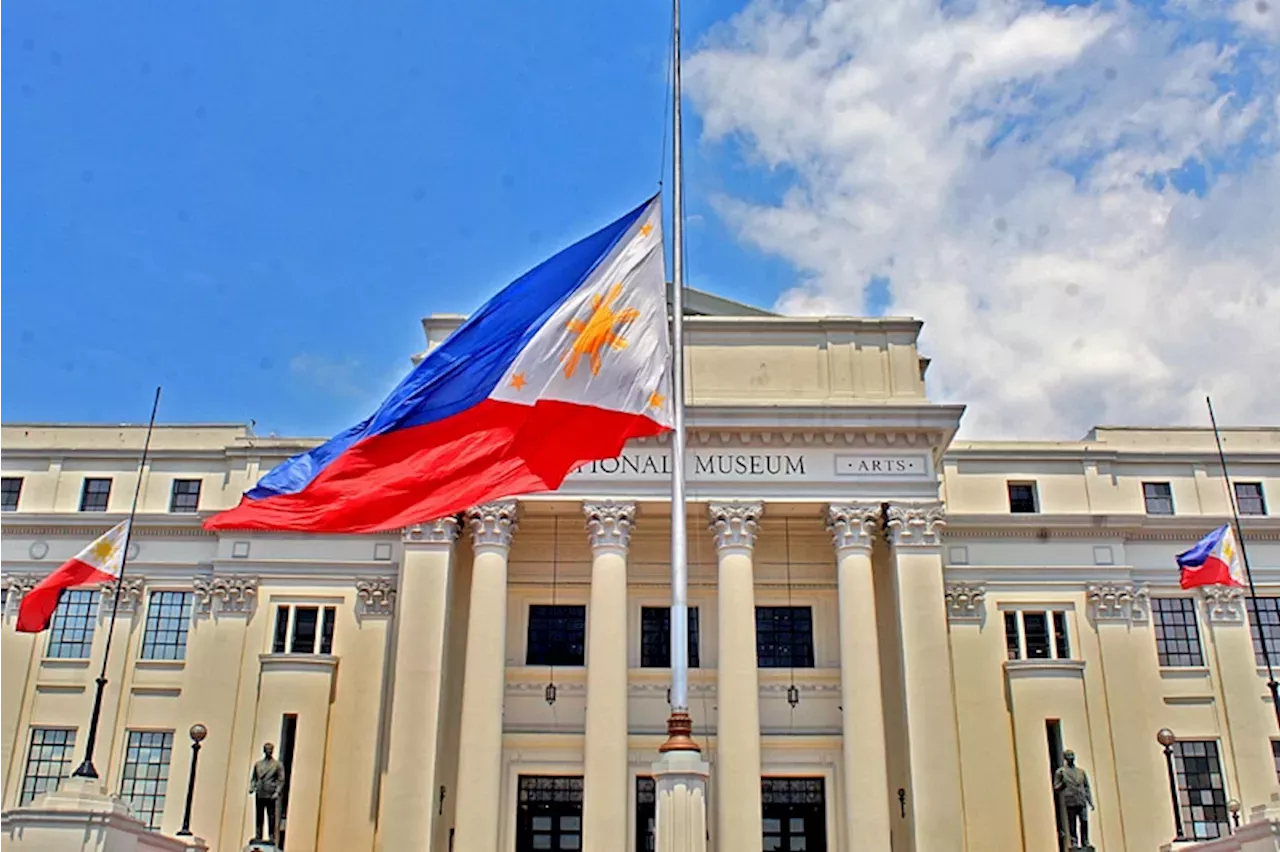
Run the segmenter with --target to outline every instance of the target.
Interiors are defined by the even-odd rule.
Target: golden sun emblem
[[[582,355],[588,356],[592,375],[598,375],[601,367],[601,350],[607,348],[620,350],[627,347],[627,342],[615,329],[640,317],[640,311],[630,307],[615,311],[613,305],[622,294],[622,283],[614,284],[608,295],[598,294],[592,298],[592,314],[585,322],[576,318],[567,322],[568,329],[576,334],[570,350],[562,357],[565,378],[573,377]]]
[[[115,550],[114,542],[107,540],[103,540],[94,544],[92,551],[92,555],[99,561],[104,562],[110,559]]]

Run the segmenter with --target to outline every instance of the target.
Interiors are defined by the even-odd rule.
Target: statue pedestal
[[[244,852],[279,852],[278,847],[266,840],[251,840],[245,848]]]
[[[180,839],[151,831],[146,824],[136,818],[123,799],[108,794],[99,780],[70,777],[63,782],[60,789],[45,795],[28,806],[9,810],[0,815],[0,827],[5,852],[119,852],[207,852],[207,846],[201,838]]]
[[[707,845],[706,781],[709,776],[709,766],[697,751],[667,751],[652,767],[655,784],[656,846],[657,852],[705,852]]]

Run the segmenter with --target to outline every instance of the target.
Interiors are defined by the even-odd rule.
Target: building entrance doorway
[[[516,843],[516,852],[529,852],[551,850],[581,850],[583,785],[582,776],[521,776],[518,780],[518,801]]]
[[[826,828],[825,783],[823,778],[776,778],[762,778],[762,831],[764,852],[827,852]]]

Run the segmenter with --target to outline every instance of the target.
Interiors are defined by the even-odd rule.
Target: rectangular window
[[[46,656],[51,658],[70,659],[86,659],[90,657],[99,603],[99,591],[87,589],[70,589],[63,592],[50,624]]]
[[[1151,598],[1159,665],[1163,667],[1200,667],[1204,665],[1194,601],[1190,598],[1178,597],[1174,598]]]
[[[1009,660],[1030,659],[1071,659],[1066,613],[1062,611],[1037,611],[1009,610],[1004,613],[1005,636],[1007,656]]]
[[[1238,483],[1234,483],[1234,489],[1238,513],[1242,515],[1267,515],[1266,506],[1261,483]]]
[[[1053,657],[1053,649],[1050,641],[1049,624],[1047,614],[1043,612],[1022,612],[1026,658],[1031,659],[1049,659]]]
[[[1056,654],[1058,659],[1070,659],[1070,654],[1066,618],[1066,612],[1053,612],[1054,637]]]
[[[761,782],[762,826],[762,851],[768,852],[827,852],[826,835],[825,782],[822,777],[763,777]]]
[[[278,849],[286,849],[287,818],[290,800],[293,761],[295,756],[297,724],[298,718],[296,713],[283,714],[280,738],[279,759],[284,769],[284,781],[279,800],[277,817],[279,826]]]
[[[201,489],[201,479],[178,479],[173,481],[169,511],[173,513],[197,513],[199,501]]]
[[[537,850],[581,850],[582,828],[583,777],[579,776],[532,776],[520,775],[518,781],[516,852],[533,852]]]
[[[17,511],[23,482],[23,477],[2,477],[0,481],[0,511]]]
[[[1010,513],[1035,513],[1039,512],[1036,483],[1025,483],[1009,482],[1007,487],[1010,509]]]
[[[112,483],[111,478],[85,478],[83,483],[79,511],[84,512],[107,512]]]
[[[1280,740],[1273,740],[1270,742],[1273,758],[1273,762],[1277,777],[1277,781],[1280,782]]]
[[[121,797],[127,801],[139,818],[154,830],[158,829],[163,815],[173,741],[173,731],[146,731],[130,730],[128,734],[126,753],[121,778]]]
[[[145,660],[184,660],[190,623],[192,615],[193,593],[180,591],[155,591],[150,594],[141,652],[141,658]]]
[[[1226,795],[1219,758],[1217,741],[1176,741],[1173,747],[1179,806],[1185,833],[1189,839],[1206,840],[1227,836],[1230,832]]]
[[[650,668],[670,668],[670,607],[641,607],[641,667]],[[697,607],[688,607],[688,659],[690,668],[699,668],[699,619]]]
[[[583,666],[585,661],[585,605],[530,605],[529,612],[526,665]]]
[[[1021,659],[1021,639],[1018,612],[1006,611],[1004,617],[1007,658],[1013,660]]]
[[[1280,667],[1280,597],[1258,597],[1256,609],[1252,599],[1246,598],[1246,607],[1249,615],[1252,638],[1256,661],[1259,667],[1265,667],[1266,663],[1264,648],[1269,653],[1272,667]]]
[[[1157,483],[1143,482],[1143,490],[1146,514],[1151,515],[1174,515],[1174,508],[1171,487],[1170,483]]]
[[[655,826],[656,820],[656,783],[652,777],[638,776],[636,780],[636,795],[635,848],[636,852],[655,852],[656,846]]]
[[[813,668],[814,664],[812,609],[807,606],[756,606],[757,647],[758,667],[763,668]]]
[[[331,606],[279,605],[277,609],[273,634],[272,653],[315,654],[331,655],[336,618],[336,607]]]
[[[61,782],[70,775],[77,731],[73,729],[36,727],[31,729],[31,739],[19,802],[19,807],[31,804],[34,800],[45,793],[58,790]]]

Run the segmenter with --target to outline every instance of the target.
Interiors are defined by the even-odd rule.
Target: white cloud
[[[891,278],[889,313],[917,315],[927,322],[921,347],[933,358],[930,392],[934,399],[969,403],[965,432],[973,436],[1077,437],[1095,423],[1204,423],[1203,395],[1213,392],[1221,420],[1280,424],[1280,161],[1277,157],[1280,52],[1264,36],[1280,12],[1251,0],[1247,7],[1189,2],[1168,10],[1124,5],[1055,7],[1001,0],[943,4],[921,0],[874,2],[752,3],[692,54],[686,73],[708,144],[789,177],[789,189],[777,200],[730,194],[716,199],[717,209],[743,240],[792,262],[801,278],[777,300],[779,309],[798,313],[861,313],[872,276]],[[1177,191],[1170,173],[1192,163],[1207,170],[1204,195]]]

